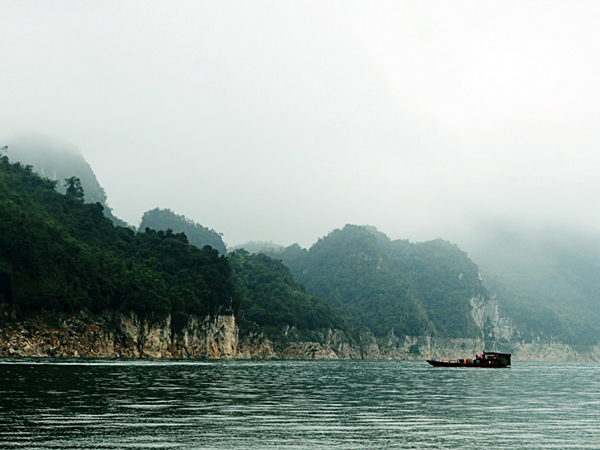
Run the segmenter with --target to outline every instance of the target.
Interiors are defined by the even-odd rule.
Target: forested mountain
[[[415,244],[400,240],[392,241],[373,227],[348,225],[342,229],[334,231],[320,240],[307,251],[295,245],[273,254],[290,267],[295,278],[306,286],[307,290],[328,302],[336,312],[348,318],[352,323],[369,327],[376,335],[383,336],[393,329],[396,334],[418,335],[429,334],[450,337],[477,336],[480,331],[472,319],[470,299],[475,296],[486,296],[487,292],[479,278],[477,268],[459,248],[442,240]]]
[[[209,245],[223,255],[226,254],[226,247],[220,234],[213,230],[202,226],[181,215],[178,215],[168,209],[161,209],[157,208],[147,212],[143,215],[139,230],[142,231],[148,228],[165,231],[169,229],[179,233],[185,233],[189,241],[189,243],[199,248],[203,248],[205,245]]]
[[[105,192],[99,183],[91,167],[86,161],[76,147],[46,137],[31,135],[33,136],[22,136],[9,144],[9,155],[11,160],[20,162],[25,165],[30,165],[34,171],[44,178],[58,181],[56,188],[58,192],[65,193],[66,187],[63,182],[67,178],[74,176],[80,179],[85,195],[84,201],[89,204],[98,202],[104,206],[104,214],[112,220],[118,226],[128,226],[125,222],[115,217],[108,206]]]
[[[600,338],[600,238],[561,228],[545,229],[526,229],[497,224],[486,227],[464,244],[485,275],[491,293],[497,296],[499,303],[523,332],[525,340],[537,336],[544,340],[553,339],[575,344],[596,344]]]
[[[433,322],[438,333],[448,337],[475,336],[479,330],[472,318],[470,299],[475,296],[486,297],[488,293],[480,278],[479,269],[459,247],[441,239],[419,243],[411,243],[406,240],[391,240],[373,227],[364,227],[376,236],[379,243],[397,269],[410,280],[419,293],[420,298],[427,312],[428,318]]]
[[[471,299],[495,297],[502,313],[513,321],[521,341],[554,340],[575,344],[596,344],[600,338],[600,239],[562,230],[527,232],[506,227],[490,228],[462,243],[473,259],[455,245],[442,240],[418,243],[390,239],[373,227],[349,225],[322,238],[308,250],[296,244],[282,249],[274,243],[251,243],[269,256],[235,250],[228,259],[221,235],[167,209],[146,212],[138,233],[126,227],[116,226],[104,217],[104,192],[99,186],[90,194],[83,179],[80,191],[75,176],[87,172],[88,185],[96,178],[81,156],[60,156],[58,149],[38,152],[37,170],[58,179],[44,178],[22,163],[11,164],[5,155],[0,159],[0,303],[19,313],[86,309],[92,312],[132,310],[143,316],[160,318],[170,314],[176,327],[191,313],[199,315],[236,312],[273,333],[288,325],[304,330],[332,327],[347,329],[369,327],[377,336],[385,336],[393,329],[395,334],[453,337],[479,336],[481,331],[473,321]],[[83,167],[79,173],[59,172],[58,167],[69,168],[78,160]],[[27,150],[8,148],[8,156],[25,155]],[[74,181],[68,189],[64,179]],[[474,261],[480,265],[484,282]]]
[[[274,259],[264,254],[252,254],[240,248],[229,255],[236,285],[241,299],[241,309],[246,319],[263,326],[269,335],[278,334],[284,326],[295,327],[301,331],[329,328],[346,329],[339,316],[324,302],[313,295],[308,293],[303,286],[295,282],[289,269],[280,260]]]
[[[102,204],[86,204],[76,195],[63,195],[55,190],[57,182],[41,177],[19,163],[11,164],[4,155],[0,160],[0,303],[16,315],[46,311],[64,312],[85,309],[98,314],[107,310],[134,311],[145,317],[160,318],[172,313],[174,325],[189,313],[200,315],[235,312],[239,306],[228,260],[209,246],[201,250],[189,244],[185,234],[149,230],[144,233],[136,233],[130,229],[116,226],[104,216]]]
[[[127,227],[116,226],[103,215],[101,203],[89,204],[83,202],[84,190],[73,188],[62,194],[56,191],[57,181],[43,178],[21,163],[12,164],[5,155],[0,160],[0,310],[20,317],[51,312],[75,312],[83,310],[100,315],[108,311],[133,312],[146,319],[159,320],[171,314],[173,331],[183,328],[190,313],[203,318],[208,315],[235,314],[243,320],[254,322],[274,336],[287,326],[296,328],[301,337],[320,328],[345,328],[342,320],[324,303],[295,282],[288,268],[279,261],[264,255],[252,255],[242,250],[235,251],[229,258],[206,244],[200,249],[190,244],[186,234],[148,228],[138,233]],[[192,224],[191,232],[207,230]]]

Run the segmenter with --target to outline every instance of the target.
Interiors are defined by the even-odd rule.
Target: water
[[[600,366],[596,364],[560,363],[517,363],[510,369],[460,369],[434,368],[423,362],[370,362],[226,361],[206,362],[140,361],[0,360],[0,449],[158,448],[199,449],[278,449],[507,448],[600,448]]]

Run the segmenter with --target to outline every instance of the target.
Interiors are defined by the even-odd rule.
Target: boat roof
[[[490,352],[484,351],[484,354],[491,355],[512,356],[511,355],[510,353],[493,352]]]

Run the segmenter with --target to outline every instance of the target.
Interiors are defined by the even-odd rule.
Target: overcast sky
[[[546,1],[313,1],[1,1],[0,6],[0,136],[31,132],[47,134],[76,145],[93,168],[116,215],[136,226],[144,212],[155,207],[169,208],[221,233],[229,246],[252,240],[271,240],[286,245],[297,242],[305,246],[346,223],[374,225],[394,239],[426,240],[440,237],[452,240],[477,220],[499,218],[530,223],[560,223],[595,230],[600,223],[600,1]]]

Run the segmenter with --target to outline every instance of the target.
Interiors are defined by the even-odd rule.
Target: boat
[[[491,352],[484,352],[476,355],[475,359],[440,360],[434,359],[426,361],[433,366],[440,367],[470,367],[493,368],[503,368],[510,367],[511,363],[511,354],[507,353]]]

